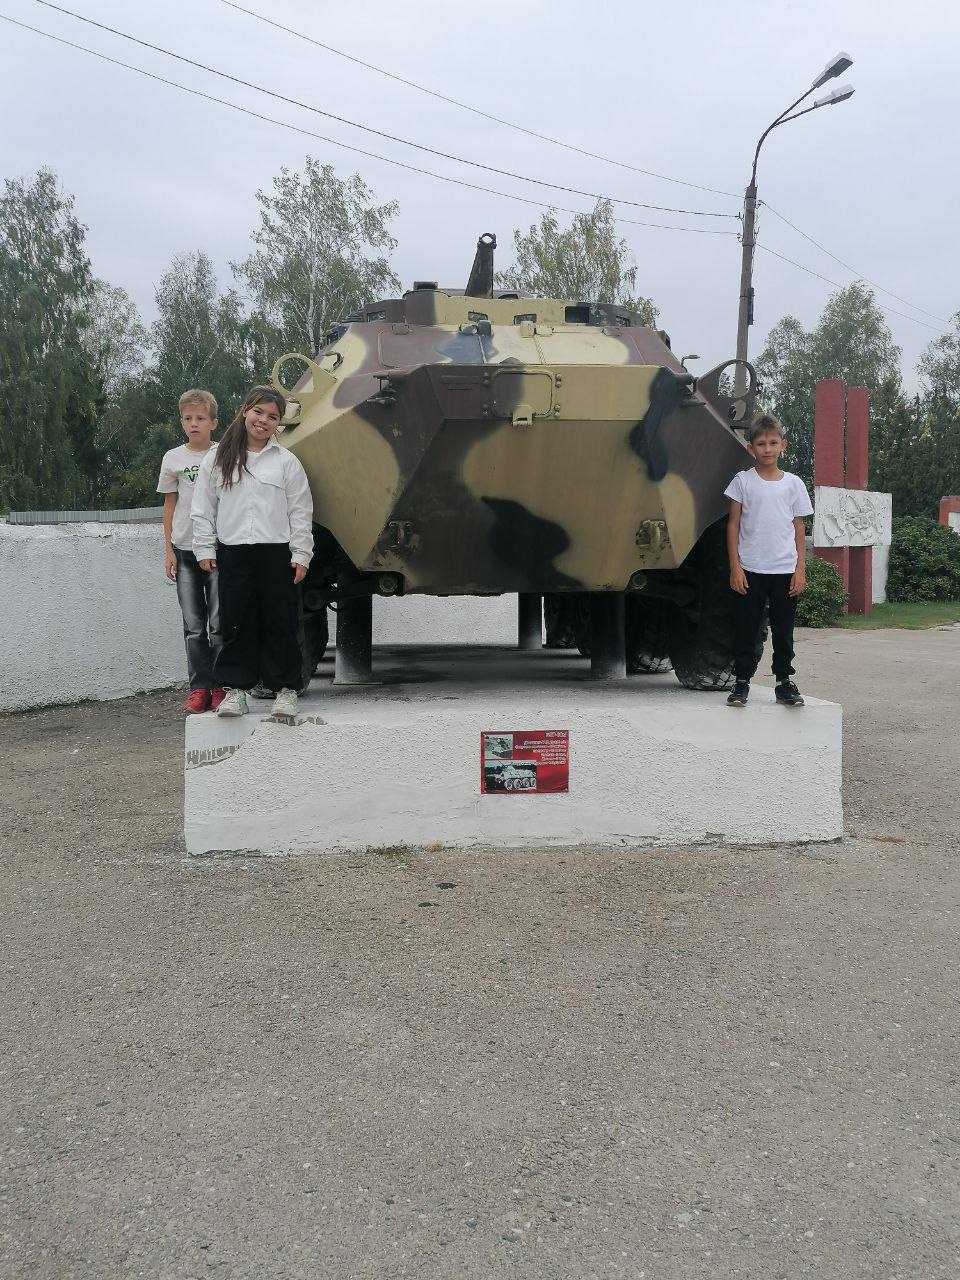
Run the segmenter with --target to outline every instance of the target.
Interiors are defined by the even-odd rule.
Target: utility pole
[[[748,329],[753,321],[753,289],[752,280],[755,240],[755,224],[757,189],[755,181],[751,180],[745,192],[743,212],[741,276],[737,335],[734,398],[738,399],[744,395],[746,388],[746,370],[745,365],[748,355]]]
[[[753,321],[753,264],[756,239],[757,167],[760,150],[767,136],[773,129],[822,107],[839,103],[851,97],[855,91],[849,86],[842,86],[814,102],[812,106],[791,114],[798,105],[830,79],[840,75],[852,65],[852,59],[842,51],[832,59],[808,90],[782,112],[762,134],[756,146],[750,180],[745,192],[743,214],[742,253],[737,335],[734,399],[742,398],[746,390],[746,369],[744,364],[748,356],[748,330]]]

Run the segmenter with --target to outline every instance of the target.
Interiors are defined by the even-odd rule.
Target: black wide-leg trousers
[[[769,605],[769,616],[773,645],[772,669],[779,684],[787,681],[793,673],[794,645],[794,627],[797,599],[789,594],[792,574],[765,574],[745,571],[748,587],[746,595],[737,594],[735,637],[735,676],[737,680],[749,682],[756,670],[761,656],[758,644],[765,606]]]
[[[286,544],[225,545],[218,543],[216,554],[218,569],[222,646],[215,660],[214,679],[216,685],[228,688],[250,689],[260,682],[272,689],[289,688],[298,690],[302,682],[301,658],[298,635],[298,603],[291,564],[290,547]]]

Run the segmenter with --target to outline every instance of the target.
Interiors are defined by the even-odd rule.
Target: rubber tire
[[[676,609],[667,601],[653,597],[647,599],[641,594],[628,594],[626,601],[626,654],[628,674],[641,673],[656,674],[669,670],[672,664],[669,655],[670,636],[675,624]]]
[[[329,643],[329,630],[326,607],[322,606],[319,610],[306,608],[303,596],[301,593],[299,627],[299,636],[302,664],[302,688],[305,689],[315,675]]]
[[[583,602],[586,597],[581,593],[544,593],[545,649],[577,649],[589,630],[589,613],[584,614]]]
[[[726,548],[726,516],[705,531],[684,563],[676,572],[688,578],[695,591],[697,617],[693,620],[686,611],[675,610],[668,648],[669,656],[679,683],[685,688],[702,691],[727,690],[734,685],[734,632],[736,597],[729,584],[729,569]]]

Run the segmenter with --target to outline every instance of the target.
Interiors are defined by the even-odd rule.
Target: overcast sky
[[[957,252],[960,6],[932,0],[689,0],[574,3],[570,0],[490,0],[469,6],[441,0],[312,3],[305,0],[241,0],[310,36],[526,127],[638,166],[733,193],[742,192],[758,135],[841,48],[852,55],[855,97],[776,131],[764,145],[759,172],[760,196],[865,276],[945,322],[960,306],[960,257]],[[25,175],[49,165],[75,197],[96,274],[129,290],[150,320],[155,283],[174,254],[203,248],[229,284],[229,262],[245,256],[257,217],[254,196],[282,166],[301,167],[307,151],[345,175],[358,171],[381,199],[399,201],[393,264],[407,288],[416,277],[463,287],[479,232],[497,232],[499,266],[509,264],[513,229],[528,227],[542,212],[530,204],[457,188],[212,105],[5,24],[0,29],[0,91],[5,127],[0,138],[0,176]],[[0,0],[0,12],[130,63],[345,142],[533,200],[551,200],[540,188],[419,153],[267,98],[254,85],[280,91],[343,116],[461,156],[562,184],[642,202],[736,213],[741,203],[560,150],[399,85],[211,0],[63,0],[67,7],[243,78],[250,88],[227,84],[26,0]],[[639,290],[653,299],[679,353],[698,351],[700,372],[734,354],[740,249],[736,238],[620,226],[637,264]],[[759,251],[751,354],[758,355],[769,328],[788,312],[813,325],[832,286]],[[843,285],[855,276],[766,212],[758,229],[760,243]],[[924,322],[888,315],[910,384],[920,350],[946,326],[880,292],[877,301]],[[657,214],[618,205],[620,217],[735,231],[732,220]],[[590,200],[554,194],[556,203],[585,210]]]

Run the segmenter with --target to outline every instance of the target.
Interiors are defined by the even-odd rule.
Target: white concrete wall
[[[181,622],[175,587],[163,574],[162,533],[159,524],[89,523],[25,526],[0,523],[0,638],[4,660],[0,664],[0,710],[19,710],[34,706],[87,699],[106,700],[187,681]],[[374,643],[516,644],[517,635],[517,597],[418,597],[374,600]],[[335,621],[331,613],[331,639],[335,633]]]
[[[0,665],[0,710],[16,710],[38,705],[88,699],[107,700],[186,680],[181,621],[174,585],[163,576],[162,532],[158,524],[79,524],[40,526],[0,525],[0,642],[4,659]]]

